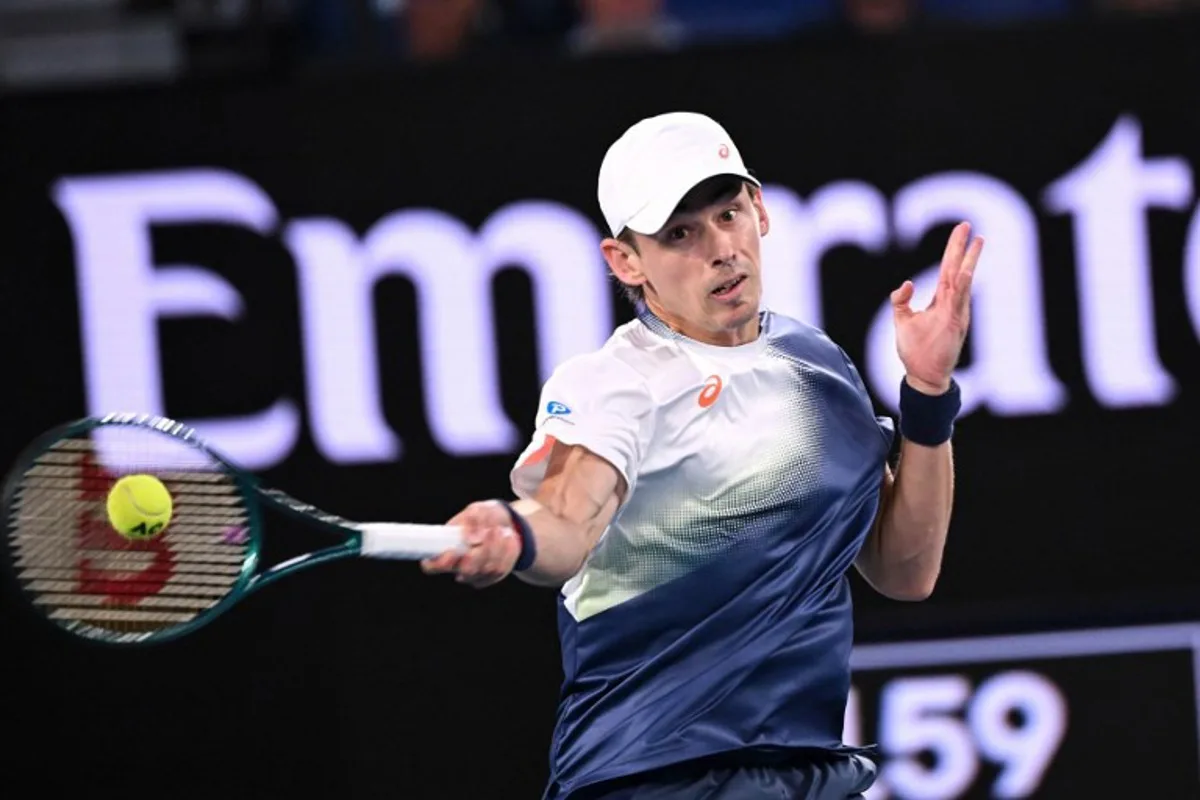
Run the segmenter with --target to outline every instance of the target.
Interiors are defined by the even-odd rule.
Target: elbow
[[[890,599],[903,602],[919,602],[927,600],[932,594],[934,588],[932,584],[926,585],[918,585],[899,587],[890,590],[885,593]]]
[[[859,571],[874,590],[888,599],[904,602],[918,602],[926,600],[933,594],[940,572],[940,563],[932,563],[918,559],[902,560],[884,560],[877,551],[868,551],[858,561]]]
[[[936,585],[937,574],[926,576],[913,576],[900,580],[893,581],[883,588],[883,593],[890,599],[903,602],[919,602],[927,600],[932,595]]]

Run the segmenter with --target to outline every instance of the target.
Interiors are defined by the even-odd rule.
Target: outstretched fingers
[[[969,308],[971,287],[978,262],[984,246],[984,239],[977,236],[970,244],[963,258],[954,280],[953,289],[955,301],[955,312],[964,314]]]

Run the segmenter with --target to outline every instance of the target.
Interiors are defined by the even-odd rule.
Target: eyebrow
[[[743,184],[739,181],[735,186],[718,185],[703,194],[685,197],[674,210],[666,225],[664,225],[664,230],[676,224],[676,216],[696,213],[715,205],[723,205],[736,199],[742,194]]]

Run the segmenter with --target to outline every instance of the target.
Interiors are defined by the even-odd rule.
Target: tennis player
[[[951,435],[960,400],[952,375],[968,329],[970,285],[983,244],[964,223],[955,228],[946,247],[935,297],[928,309],[913,311],[911,281],[892,293],[897,346],[906,374],[901,387],[898,466],[889,467],[894,422],[876,415],[862,380],[846,354],[820,330],[761,308],[760,241],[771,225],[760,188],[725,129],[703,114],[670,113],[637,122],[609,148],[599,172],[599,203],[612,235],[600,244],[609,267],[637,304],[637,318],[617,329],[601,350],[566,361],[544,385],[533,438],[511,474],[516,501],[473,502],[449,522],[465,527],[471,548],[424,562],[424,568],[481,588],[513,574],[532,584],[561,587],[559,623],[565,678],[552,745],[548,799],[857,799],[876,779],[870,751],[844,745],[842,731],[850,680],[852,611],[848,572],[853,565],[878,592],[903,601],[927,598],[938,576],[953,502]]]

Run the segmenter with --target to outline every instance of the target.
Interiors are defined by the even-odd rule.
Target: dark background
[[[1121,27],[1083,26],[913,36],[902,40],[806,41],[566,63],[533,54],[480,69],[469,63],[358,74],[211,80],[167,88],[133,87],[0,99],[0,303],[8,413],[0,434],[0,460],[7,465],[40,430],[85,413],[72,238],[49,193],[61,176],[198,167],[230,168],[260,184],[284,219],[330,214],[363,232],[387,212],[414,206],[442,209],[476,227],[501,205],[532,197],[564,202],[600,223],[594,175],[607,143],[639,117],[677,108],[703,111],[726,123],[756,174],[805,196],[833,180],[863,179],[887,194],[924,175],[963,169],[995,175],[1019,190],[1038,215],[1051,363],[1071,394],[1064,412],[1040,417],[994,417],[981,410],[961,420],[956,441],[958,496],[943,577],[933,598],[917,606],[886,601],[853,577],[862,642],[1197,620],[1200,614],[1192,455],[1198,432],[1193,408],[1200,389],[1200,343],[1182,295],[1182,253],[1192,211],[1148,213],[1159,354],[1180,390],[1166,407],[1110,410],[1095,403],[1081,374],[1071,218],[1046,214],[1040,192],[1093,151],[1123,114],[1140,120],[1146,156],[1178,156],[1200,166],[1200,24],[1177,20]],[[281,583],[187,640],[144,651],[115,652],[61,640],[7,596],[0,611],[7,770],[47,794],[87,791],[93,797],[535,797],[542,787],[558,680],[553,593],[511,582],[477,593],[404,564],[342,563]],[[241,323],[170,319],[160,322],[168,412],[182,418],[251,411],[280,395],[304,398],[295,271],[281,240],[236,230],[179,226],[154,232],[155,262],[203,264],[239,287],[249,311]],[[440,522],[470,500],[505,494],[513,455],[459,460],[436,450],[422,417],[416,295],[403,279],[386,279],[375,292],[384,405],[407,450],[397,463],[356,467],[329,465],[307,440],[263,481],[352,518]],[[1149,723],[1196,759],[1196,701],[1186,662],[1150,672],[1115,658],[1096,674],[1062,667],[1060,676],[1090,715],[1076,772],[1046,787],[1046,797],[1116,796],[1098,765],[1114,732]],[[825,328],[858,361],[870,317],[892,288],[939,257],[949,227],[932,230],[916,247],[875,254],[839,247],[823,263]],[[530,431],[538,389],[528,280],[515,268],[495,281],[505,409],[525,435]],[[1143,720],[1137,703],[1109,703],[1127,680],[1177,698],[1178,714]],[[1143,796],[1198,796],[1195,769],[1142,775]],[[269,560],[321,544],[281,518],[268,527]],[[615,320],[631,314],[613,292]]]

